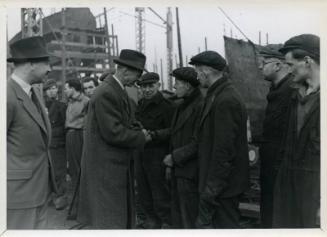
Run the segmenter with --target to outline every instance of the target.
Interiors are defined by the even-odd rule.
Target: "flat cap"
[[[225,68],[226,64],[226,62],[224,58],[221,55],[214,51],[204,51],[192,57],[190,62],[189,63],[189,64],[194,65],[204,65],[209,66],[220,71],[221,71]]]
[[[53,79],[48,79],[43,85],[43,90],[45,91],[52,87],[53,86],[57,86],[57,84],[55,80]]]
[[[174,71],[170,74],[173,76],[177,79],[180,80],[185,81],[189,83],[194,87],[196,87],[199,85],[199,81],[197,77],[197,74],[194,68],[190,67],[183,67],[172,70]]]
[[[148,72],[148,73],[143,74],[137,82],[138,85],[151,84],[159,81],[159,75],[156,73],[152,72]]]
[[[301,35],[295,36],[291,38],[285,42],[284,47],[279,50],[281,53],[285,54],[290,51],[296,49],[301,49],[308,52],[311,56],[320,58],[320,39],[318,36],[311,34],[303,34]]]
[[[259,52],[260,56],[264,57],[265,58],[273,58],[284,59],[284,55],[279,51],[282,47],[284,45],[280,44],[270,44],[260,48]]]

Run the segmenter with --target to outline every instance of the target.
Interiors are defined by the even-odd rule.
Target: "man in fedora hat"
[[[240,215],[238,207],[239,203],[239,196],[248,188],[249,160],[248,155],[247,132],[247,115],[245,106],[241,97],[231,83],[225,71],[227,66],[224,58],[216,52],[212,51],[205,51],[191,58],[190,64],[195,66],[201,86],[208,89],[205,99],[204,104],[199,123],[198,142],[199,170],[199,212],[196,224],[198,228],[239,228],[239,221]]]
[[[193,142],[193,137],[196,132],[203,101],[203,97],[199,87],[199,82],[196,71],[191,67],[182,67],[174,70],[171,75],[175,77],[175,91],[178,98],[183,98],[183,102],[177,108],[172,120],[170,135],[170,153],[165,156],[164,163],[167,167],[167,169],[172,169],[173,173],[171,178],[172,186],[172,206],[173,226],[176,228],[195,228],[195,221],[198,214],[199,197],[198,192],[198,159],[197,155],[191,156],[184,156],[187,145]]]
[[[140,77],[144,68],[146,57],[142,53],[128,49],[123,49],[120,53],[119,58],[113,59],[117,66],[115,74],[106,77],[89,101],[89,106],[86,121],[85,136],[81,166],[81,173],[79,202],[77,214],[77,221],[92,228],[99,229],[123,229],[132,228],[134,223],[133,202],[133,178],[131,175],[131,158],[134,150],[143,147],[146,141],[151,139],[148,133],[135,123],[134,117],[131,108],[129,98],[125,90],[125,86],[133,85],[136,80]]]
[[[268,45],[261,48],[259,52],[260,63],[258,68],[261,70],[265,80],[271,83],[270,89],[267,95],[267,104],[263,126],[262,142],[260,146],[260,178],[261,190],[260,204],[261,226],[264,228],[272,228],[273,196],[274,185],[278,169],[281,160],[280,153],[281,143],[288,119],[288,113],[291,95],[294,89],[291,87],[292,81],[292,77],[289,71],[289,68],[285,61],[284,55],[278,51],[282,45]]]
[[[51,133],[51,126],[39,91],[31,85],[42,82],[51,70],[49,64],[49,56],[46,50],[46,45],[43,37],[32,37],[19,40],[10,45],[10,48],[12,57],[6,60],[14,64],[14,70],[7,83],[7,229],[43,229],[47,227],[47,205],[51,192],[57,191],[49,149]]]
[[[320,37],[310,34],[303,34],[291,38],[285,42],[284,47],[279,50],[284,54],[286,63],[290,66],[290,71],[293,75],[293,81],[296,85],[296,89],[291,97],[291,101],[288,125],[282,149],[282,162],[276,180],[274,198],[273,227],[280,228],[315,228],[320,227]]]
[[[136,156],[135,162],[138,199],[140,205],[146,215],[146,219],[143,227],[148,229],[159,228],[167,228],[171,226],[170,203],[170,197],[168,188],[165,179],[165,169],[161,162],[164,156],[168,151],[168,140],[158,140],[152,137],[153,140],[145,145],[144,150],[141,151],[139,156]],[[142,98],[138,104],[135,115],[136,119],[141,122],[142,126],[149,131],[155,131],[169,128],[170,126],[174,107],[171,102],[164,98],[163,96],[159,91],[160,86],[159,75],[153,72],[149,72],[142,75],[136,84],[139,86],[142,93]]]

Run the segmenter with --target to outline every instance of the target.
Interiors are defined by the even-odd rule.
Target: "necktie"
[[[41,114],[41,109],[37,98],[35,92],[33,88],[31,88],[31,99],[34,104],[36,107],[39,113]]]

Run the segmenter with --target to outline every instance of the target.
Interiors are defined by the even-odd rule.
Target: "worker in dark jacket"
[[[312,228],[320,226],[320,38],[315,35],[306,34],[293,37],[285,42],[284,47],[280,50],[285,56],[286,63],[290,66],[291,71],[294,76],[293,80],[297,85],[298,88],[292,96],[291,102],[289,122],[282,152],[283,157],[281,166],[276,179],[274,198],[273,226],[279,228]]]
[[[261,190],[260,203],[261,225],[264,228],[272,228],[273,196],[274,185],[281,158],[280,153],[281,143],[283,135],[285,132],[288,116],[287,116],[290,103],[291,94],[294,89],[291,87],[292,79],[288,66],[285,62],[284,55],[277,50],[282,47],[279,45],[268,45],[260,50],[261,61],[259,67],[263,74],[265,80],[271,83],[270,89],[267,98],[267,106],[265,112],[265,117],[263,125],[263,142],[260,147],[260,178]]]
[[[56,183],[57,183],[58,191],[57,197],[54,200],[55,207],[59,210],[64,208],[69,204],[65,195],[67,187],[66,181],[67,167],[67,163],[65,145],[65,130],[66,108],[67,108],[66,104],[58,100],[58,87],[55,80],[50,79],[45,82],[43,87],[45,98],[45,104],[47,109],[48,115],[51,125],[52,133],[50,147],[50,153],[53,161]]]
[[[161,141],[157,139],[152,135],[153,140],[146,144],[142,152],[135,161],[136,169],[136,178],[137,182],[139,203],[146,215],[146,220],[144,228],[167,228],[171,226],[170,203],[170,196],[168,187],[165,181],[165,168],[161,161],[168,152],[169,141]],[[137,120],[141,122],[143,128],[152,132],[158,130],[168,128],[170,127],[173,111],[173,105],[169,101],[165,99],[159,91],[160,86],[159,79],[159,74],[150,72],[143,75],[137,83],[140,87],[143,95],[143,97],[139,102],[135,115]]]
[[[191,67],[184,67],[173,70],[172,75],[176,78],[174,87],[176,91],[176,97],[185,99],[178,107],[173,117],[172,124],[170,131],[170,154],[166,155],[164,162],[165,165],[173,169],[173,178],[172,182],[176,182],[172,187],[176,189],[172,191],[172,201],[173,224],[175,228],[195,228],[195,221],[198,214],[198,158],[196,154],[192,156],[186,157],[183,156],[183,147],[192,142],[195,131],[198,123],[203,101],[203,97],[199,88],[198,89],[199,83],[196,71]]]
[[[200,194],[199,207],[199,214],[196,222],[197,228],[239,228],[239,196],[248,188],[249,174],[249,165],[247,135],[247,113],[241,97],[229,80],[225,72],[226,62],[217,52],[211,51],[205,51],[191,58],[191,64],[195,66],[201,86],[208,89],[205,100],[199,123],[198,145],[199,167],[199,190]]]

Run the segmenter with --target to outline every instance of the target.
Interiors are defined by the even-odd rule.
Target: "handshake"
[[[155,132],[153,131],[148,130],[144,129],[142,129],[142,131],[144,134],[146,142],[150,142],[150,141],[154,140],[155,134]]]

